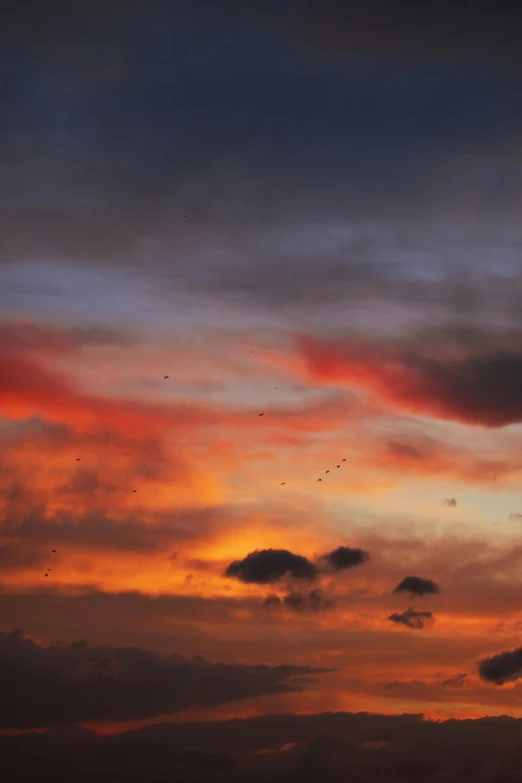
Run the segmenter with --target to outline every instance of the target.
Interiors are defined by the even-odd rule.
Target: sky
[[[522,714],[522,261],[522,64],[519,15],[512,4],[393,3],[176,1],[64,3],[9,2],[0,42],[2,123],[0,140],[0,679],[8,696],[0,711],[0,730],[44,729],[71,721],[107,734],[154,723],[345,711],[446,719]]]

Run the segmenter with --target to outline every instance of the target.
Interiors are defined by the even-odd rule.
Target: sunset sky
[[[48,666],[76,685],[99,675],[127,685],[154,683],[157,698],[121,696],[95,710],[66,695],[55,711],[12,691],[11,713],[0,707],[0,729],[42,728],[68,719],[109,732],[163,718],[179,721],[281,713],[358,712],[421,713],[434,718],[522,714],[522,659],[494,659],[509,682],[478,662],[522,647],[522,58],[516,19],[446,3],[346,4],[331,0],[240,2],[134,0],[79,3],[13,3],[0,34],[2,122],[0,135],[0,658],[37,684]],[[394,590],[409,575],[431,581],[432,592]]]

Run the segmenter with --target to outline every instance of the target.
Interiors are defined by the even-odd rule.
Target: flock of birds
[[[455,498],[449,498],[444,501],[443,505],[454,507],[458,504]],[[510,515],[510,519],[517,518],[522,519],[522,515],[516,514]],[[337,469],[341,468],[342,463],[348,461],[344,457],[336,467]],[[51,568],[48,568],[44,576],[47,577],[51,571]],[[265,415],[263,411],[257,415],[261,417]],[[283,481],[280,485],[282,486],[286,485],[287,481]],[[329,474],[331,472],[328,468],[325,472],[325,474]],[[321,482],[324,480],[318,477],[317,482]],[[169,379],[169,375],[165,375],[164,380]],[[77,456],[76,461],[78,462],[82,459]],[[52,549],[52,554],[56,553],[56,550]],[[134,488],[133,493],[135,493],[138,491]]]
[[[258,414],[259,418],[260,417],[264,416],[264,412]],[[281,482],[281,486],[286,485],[286,480],[285,482]],[[336,468],[340,468],[342,464],[338,464],[337,466],[336,464]],[[318,482],[322,482],[322,478],[318,478],[317,480]],[[341,462],[346,462],[346,458],[343,458]],[[330,473],[330,470],[326,470],[325,473],[326,474]],[[166,379],[169,376],[165,376]]]

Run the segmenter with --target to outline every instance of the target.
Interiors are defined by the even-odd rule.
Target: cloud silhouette
[[[312,580],[317,576],[317,570],[313,563],[303,556],[294,554],[288,550],[280,549],[263,549],[249,553],[244,559],[231,562],[225,572],[226,576],[233,577],[247,583],[267,584],[279,581],[287,575],[295,579]]]
[[[443,682],[443,686],[456,687],[462,687],[464,684],[467,677],[467,673],[458,673],[455,677],[447,679]]]
[[[8,634],[0,632],[0,728],[28,729],[73,722],[97,720],[113,720],[118,721],[164,715],[194,706],[222,704],[237,699],[300,691],[305,683],[300,680],[330,670],[315,667],[286,665],[273,667],[232,664],[212,664],[200,658],[186,659],[179,655],[162,655],[139,648],[94,646],[85,641],[74,642],[67,647],[46,647],[24,636],[19,629]]]
[[[414,595],[422,596],[426,594],[437,594],[440,592],[437,584],[432,580],[416,576],[407,576],[397,585],[393,591],[393,593],[407,592]]]
[[[503,652],[498,654],[481,660],[478,667],[479,676],[484,680],[498,685],[502,685],[506,682],[516,680],[522,677],[522,648],[518,648],[511,651]]]
[[[325,597],[320,589],[314,589],[307,593],[294,591],[284,596],[283,600],[283,604],[290,609],[297,612],[308,611],[318,611],[329,608],[335,604],[334,599]]]
[[[428,623],[433,622],[433,617],[432,613],[428,611],[418,612],[411,607],[402,613],[394,613],[389,616],[388,620],[396,624],[403,625],[413,629],[422,629]]]
[[[310,376],[316,380],[362,389],[387,404],[401,411],[430,416],[440,419],[498,428],[522,421],[522,353],[498,349],[486,354],[475,354],[452,360],[427,358],[418,346],[404,345],[402,349],[382,344],[328,340],[299,334],[296,338],[296,348],[306,362]]]
[[[326,561],[331,568],[335,571],[346,570],[371,559],[369,553],[359,548],[353,548],[346,546],[341,546],[319,559]]]

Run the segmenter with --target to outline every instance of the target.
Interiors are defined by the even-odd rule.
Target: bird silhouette
[[[260,413],[259,416],[263,416],[264,414],[265,413]]]
[[[329,473],[330,471],[331,470],[326,470],[326,473]]]
[[[335,467],[340,468],[340,464]]]
[[[76,461],[80,461],[81,458],[76,458]]]
[[[281,485],[281,486],[286,484],[286,482],[282,482]]]
[[[343,457],[342,462],[346,462],[346,459],[344,458]]]
[[[49,575],[47,573],[43,575],[46,577]]]
[[[319,482],[323,480],[321,478],[320,477],[317,481]]]
[[[52,552],[55,553],[56,553],[56,550],[53,549]]]
[[[135,489],[132,491],[135,493],[138,491]]]

